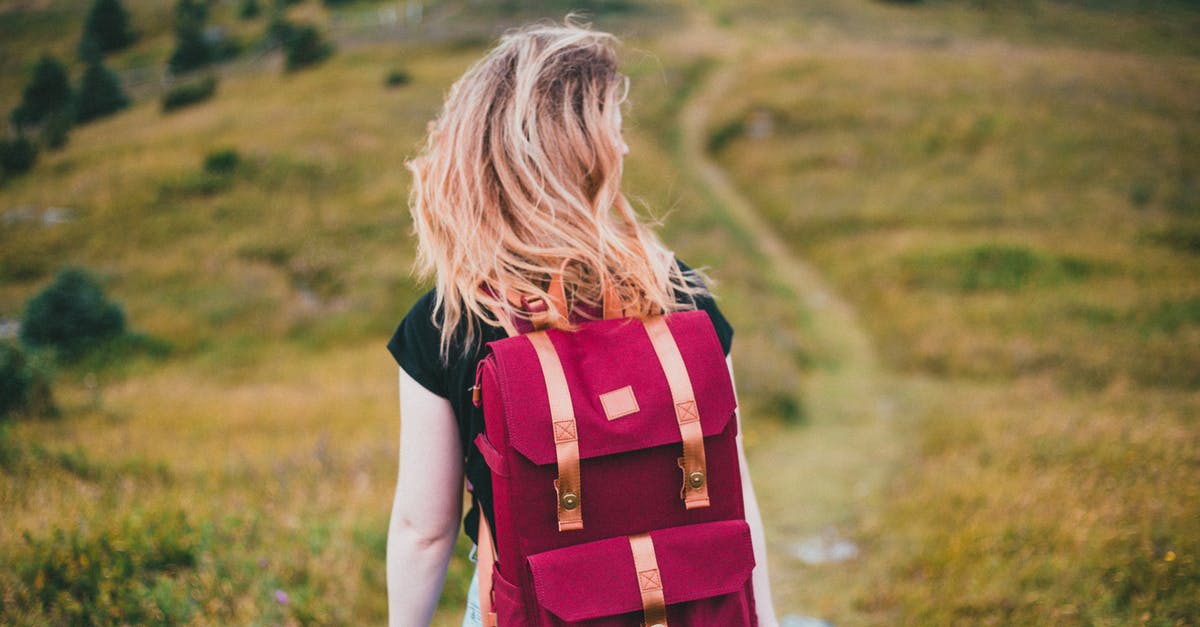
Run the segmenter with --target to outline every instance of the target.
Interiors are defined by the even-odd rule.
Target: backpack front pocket
[[[641,626],[648,604],[664,603],[667,625],[690,627],[754,625],[751,581],[754,559],[749,528],[744,520],[725,520],[651,531],[648,535],[653,554],[647,567],[646,556],[637,557],[629,536],[620,536],[536,554],[527,558],[544,624],[576,625],[593,627]]]

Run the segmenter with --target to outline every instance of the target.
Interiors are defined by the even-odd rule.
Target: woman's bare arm
[[[401,421],[398,481],[392,509],[387,546],[387,583],[389,606],[389,623],[394,627],[428,625],[436,608],[451,552],[456,541],[462,506],[463,464],[457,424],[449,401],[427,390],[401,369],[399,382]]]
[[[762,520],[743,448],[742,439],[743,430],[740,421],[740,409],[738,413],[739,427],[736,439],[741,469],[743,494],[745,503],[745,515],[750,528],[753,548],[756,564],[753,570],[753,586],[759,627],[776,627],[778,622],[773,605],[768,574],[767,554]],[[731,378],[733,381],[733,367],[732,360],[730,356],[727,360]]]

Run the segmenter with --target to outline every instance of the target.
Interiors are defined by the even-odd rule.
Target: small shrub
[[[328,42],[324,41],[315,27],[311,25],[299,25],[289,29],[284,41],[285,59],[285,70],[290,71],[295,71],[322,61],[332,53],[332,47]]]
[[[1027,283],[1029,279],[1042,265],[1042,259],[1025,247],[983,246],[972,250],[967,258],[967,262],[962,269],[961,288],[965,291],[971,291],[991,289],[1018,289]]]
[[[1165,300],[1138,316],[1143,333],[1151,333],[1158,332],[1170,334],[1176,333],[1180,328],[1190,326],[1200,326],[1200,297],[1183,300]]]
[[[770,400],[769,405],[776,415],[788,424],[795,425],[808,424],[809,418],[805,407],[793,394],[776,394]]]
[[[290,37],[295,27],[291,22],[287,21],[282,12],[275,12],[266,30],[265,36],[268,46],[284,46]]]
[[[1200,225],[1195,226],[1180,224],[1157,231],[1151,231],[1146,233],[1150,240],[1178,251],[1194,255],[1200,255]]]
[[[15,415],[39,416],[50,416],[57,414],[51,391],[49,375],[35,360],[31,360],[19,347],[9,342],[2,342],[0,346],[0,423]]]
[[[1140,209],[1148,206],[1153,199],[1155,194],[1155,188],[1152,183],[1145,181],[1139,181],[1131,187],[1128,194],[1131,204],[1135,207]]]
[[[53,624],[185,624],[197,609],[183,586],[174,581],[178,576],[195,569],[204,548],[204,534],[190,522],[183,511],[147,514],[136,513],[115,521],[100,519],[93,531],[87,527],[55,528],[44,536],[25,535],[25,546],[11,555],[11,568],[20,584],[4,599],[14,607],[1,609],[10,616],[35,610]]]
[[[82,124],[98,118],[110,115],[128,106],[129,100],[121,86],[119,78],[99,61],[88,65],[80,83],[75,110],[75,121]]]
[[[205,39],[202,31],[189,29],[178,32],[176,48],[169,59],[168,66],[172,74],[178,74],[208,66],[214,59],[214,52]]]
[[[411,77],[409,73],[403,70],[393,69],[386,75],[385,84],[388,87],[398,87],[406,85],[411,82]]]
[[[52,284],[28,302],[19,335],[23,343],[34,348],[48,348],[56,351],[59,357],[69,361],[75,361],[96,346],[123,335],[126,331],[124,314],[121,307],[106,298],[98,281],[84,270],[71,268],[60,272]]]
[[[11,121],[18,127],[35,126],[52,113],[70,107],[73,97],[66,67],[53,56],[43,55],[35,66],[31,79],[24,89],[21,102],[10,114]]]
[[[175,26],[176,36],[176,47],[167,63],[171,73],[178,74],[207,66],[215,60],[215,54],[204,34],[208,13],[207,3],[196,0],[180,0],[176,6]]]
[[[25,137],[21,136],[14,139],[0,139],[0,173],[7,175],[16,175],[24,173],[31,169],[36,161],[38,151],[36,145]]]
[[[235,149],[222,149],[211,152],[205,157],[204,164],[204,171],[211,174],[226,175],[233,173],[237,168],[240,162],[240,157],[238,153]]]
[[[224,27],[208,27],[205,31],[205,37],[210,47],[213,62],[223,62],[235,58],[243,52],[244,46],[240,39],[232,35]]]
[[[43,120],[38,134],[43,147],[52,150],[56,150],[65,146],[69,138],[69,134],[74,122],[75,114],[72,108],[65,108],[53,112]]]
[[[162,97],[162,112],[169,112],[208,100],[215,94],[217,82],[216,76],[209,75],[201,79],[180,84],[169,89]]]
[[[242,0],[238,12],[239,19],[248,20],[256,18],[261,14],[261,8],[257,0]]]
[[[732,141],[743,135],[745,131],[745,124],[740,118],[726,123],[711,132],[707,144],[707,149],[709,153],[715,154],[720,152]]]
[[[87,16],[79,49],[82,58],[91,59],[103,54],[125,48],[134,41],[135,35],[131,29],[129,16],[119,0],[95,0]]]

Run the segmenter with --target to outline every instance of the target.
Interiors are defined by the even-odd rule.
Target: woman
[[[473,489],[472,505],[462,525],[475,541],[481,514],[491,519],[490,475],[472,440],[483,429],[482,416],[471,409],[470,390],[484,343],[505,337],[504,327],[511,319],[529,319],[529,315],[499,296],[513,292],[546,298],[549,276],[561,272],[569,299],[578,306],[562,314],[601,310],[603,286],[613,286],[625,310],[637,314],[700,308],[708,311],[727,355],[733,333],[698,274],[676,260],[650,230],[641,224],[620,190],[623,156],[629,151],[621,136],[621,112],[628,81],[618,73],[613,36],[570,23],[563,26],[534,26],[509,34],[452,87],[440,116],[432,123],[424,151],[408,165],[414,176],[410,205],[419,241],[418,262],[422,275],[436,274],[436,288],[419,300],[407,314],[387,346],[399,364],[402,423],[398,481],[388,538],[387,573],[391,625],[428,625],[436,606],[461,515],[463,474]],[[776,625],[769,589],[761,520],[748,476],[742,477],[757,566],[753,575],[760,625]],[[474,582],[464,625],[478,625]]]

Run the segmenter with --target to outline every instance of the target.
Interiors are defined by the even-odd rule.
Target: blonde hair
[[[464,351],[469,351],[478,332],[476,320],[501,327],[500,316],[530,320],[530,315],[504,298],[511,291],[553,303],[546,290],[551,276],[561,269],[568,302],[600,308],[604,286],[611,286],[629,316],[695,308],[694,297],[707,293],[700,275],[685,277],[669,251],[639,219],[620,189],[623,158],[619,108],[627,95],[628,79],[618,72],[614,36],[574,23],[570,15],[563,26],[540,24],[510,32],[451,87],[440,115],[430,125],[427,141],[420,154],[406,164],[414,178],[409,204],[419,242],[417,268],[422,277],[436,273],[435,324],[441,312],[441,354],[444,361],[460,324],[465,320]],[[552,311],[558,326],[570,328],[566,311]],[[687,295],[686,302],[677,302],[676,293]]]

